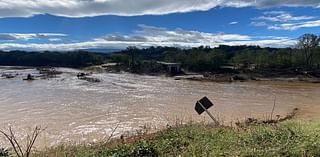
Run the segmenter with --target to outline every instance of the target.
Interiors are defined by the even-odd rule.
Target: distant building
[[[182,73],[181,63],[177,63],[161,62],[157,62],[157,63],[162,65],[165,66],[166,69],[169,74],[173,75]]]

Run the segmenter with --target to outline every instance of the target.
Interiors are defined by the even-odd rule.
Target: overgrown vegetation
[[[320,156],[320,124],[316,122],[285,121],[277,124],[261,124],[245,126],[240,128],[220,127],[214,127],[209,125],[199,124],[192,124],[176,127],[172,127],[154,134],[142,136],[135,140],[117,140],[110,143],[102,143],[98,144],[77,146],[67,145],[62,145],[39,152],[34,156],[41,157],[45,156],[50,157],[62,156],[77,157],[111,156],[120,157],[132,156],[131,157],[147,156],[151,157],[156,156],[193,156],[197,157],[212,156],[261,156],[265,157],[284,156],[288,156],[292,157],[297,156]]]

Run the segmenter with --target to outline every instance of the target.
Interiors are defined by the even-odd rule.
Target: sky
[[[185,48],[204,46],[215,47],[221,45],[255,45],[263,47],[294,47],[299,36],[307,33],[320,34],[320,0],[0,0],[0,50],[20,50],[35,51],[54,50],[65,51],[83,49],[124,49],[129,46],[145,47],[154,46],[171,46]]]

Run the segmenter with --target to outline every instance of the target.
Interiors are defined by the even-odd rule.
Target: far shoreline
[[[204,82],[239,82],[262,81],[270,81],[293,82],[316,83],[320,83],[320,77],[311,76],[307,73],[294,74],[290,73],[286,74],[277,74],[277,72],[271,73],[271,76],[266,76],[269,74],[263,74],[256,72],[247,72],[249,73],[241,72],[235,72],[231,73],[227,72],[188,72],[175,75],[172,75],[165,72],[131,72],[128,68],[112,66],[106,68],[99,65],[95,66],[91,66],[82,68],[79,69],[92,72],[96,72],[119,73],[119,74],[124,73],[128,73],[140,75],[157,76],[163,76],[177,80],[186,80]]]
[[[251,73],[222,73],[216,72],[218,73],[202,72],[190,72],[177,75],[170,75],[164,72],[153,72],[155,73],[147,72],[131,72],[130,70],[122,68],[109,67],[105,68],[100,65],[91,66],[83,67],[54,66],[10,66],[0,65],[0,69],[16,70],[31,69],[37,69],[38,71],[51,69],[58,72],[60,71],[55,69],[60,68],[67,68],[84,71],[89,73],[87,74],[98,73],[112,73],[119,74],[128,73],[138,75],[142,75],[151,76],[172,78],[175,80],[183,80],[203,82],[212,82],[225,83],[248,82],[277,82],[300,83],[316,83],[316,84],[320,83],[320,78],[318,77],[311,76],[307,74],[304,75],[300,74],[292,75],[294,74],[288,74],[278,75],[272,74],[272,76],[266,76],[266,74],[261,74],[255,73],[249,72]],[[0,78],[5,79],[6,73],[0,73]]]

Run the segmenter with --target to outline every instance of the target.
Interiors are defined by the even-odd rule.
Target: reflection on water
[[[317,118],[320,107],[320,85],[316,84],[273,82],[220,83],[206,82],[178,81],[170,78],[127,74],[115,74],[107,73],[92,75],[103,81],[99,83],[91,83],[77,79],[76,75],[79,71],[74,69],[60,68],[64,73],[57,78],[48,80],[38,80],[31,82],[21,80],[29,73],[38,74],[36,69],[15,69],[1,67],[0,73],[17,73],[22,74],[12,79],[0,79],[0,127],[6,127],[11,124],[18,132],[25,133],[35,125],[39,125],[47,127],[45,134],[39,141],[48,146],[57,143],[71,141],[75,142],[91,140],[98,138],[108,137],[110,132],[115,126],[119,125],[118,132],[131,131],[146,125],[150,125],[154,127],[162,127],[169,123],[174,122],[176,117],[187,120],[200,120],[207,119],[207,115],[198,116],[194,109],[195,101],[207,95],[215,104],[211,111],[226,123],[253,116],[263,117],[271,112],[275,94],[277,98],[276,114],[284,115],[296,107],[300,108],[303,112],[302,118]]]

